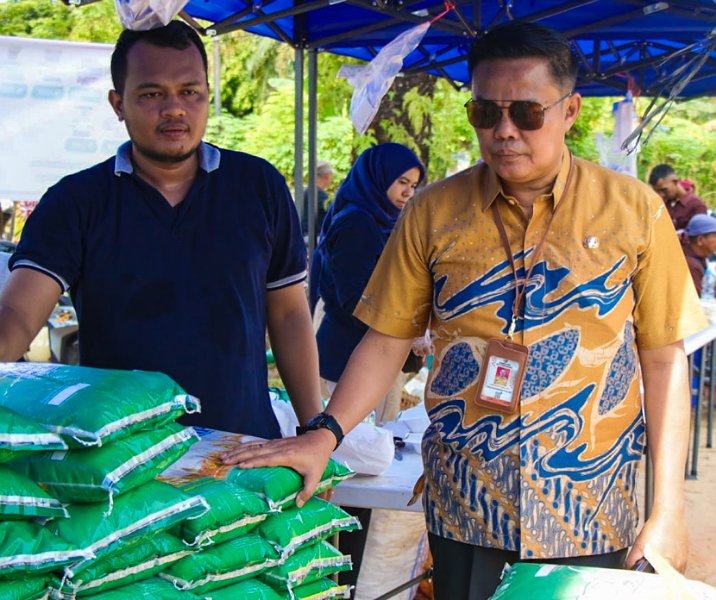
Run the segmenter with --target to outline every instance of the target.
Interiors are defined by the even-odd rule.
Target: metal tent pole
[[[296,203],[299,208],[299,213],[302,219],[304,211],[308,209],[303,202],[303,103],[304,49],[297,47],[294,52],[295,59],[294,64],[295,102],[294,114],[295,116],[295,138],[294,142],[295,152],[294,177],[294,198]]]
[[[213,61],[213,80],[214,88],[213,92],[214,110],[214,116],[217,117],[220,115],[221,105],[221,92],[220,94],[221,80],[220,76],[221,70],[221,65],[219,49],[219,39],[215,36],[212,41]]]
[[[316,230],[317,195],[316,178],[317,130],[317,51],[314,47],[308,50],[308,191],[308,233],[309,237],[308,246],[309,257],[312,256],[315,244]]]

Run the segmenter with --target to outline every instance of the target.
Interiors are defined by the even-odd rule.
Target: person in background
[[[682,339],[707,327],[679,243],[661,200],[642,182],[572,156],[564,139],[580,113],[581,97],[575,90],[578,62],[567,41],[558,33],[534,23],[513,21],[494,27],[474,42],[469,55],[472,94],[465,107],[485,162],[421,190],[404,211],[354,312],[370,328],[351,356],[326,410],[311,420],[298,437],[230,449],[222,455],[224,462],[246,468],[279,464],[293,467],[305,477],[298,504],[310,497],[335,446],[383,397],[414,341],[430,321],[436,351],[425,389],[425,403],[430,422],[421,443],[425,473],[423,503],[434,565],[433,580],[436,600],[483,600],[495,593],[505,562],[529,561],[611,568],[630,568],[643,558],[647,544],[683,572],[687,555],[683,484],[690,423],[688,365]],[[636,481],[647,436],[654,475],[654,500],[651,515],[637,532]]]
[[[324,221],[318,245],[311,260],[310,296],[313,309],[319,296],[323,301],[324,314],[317,332],[320,374],[326,380],[329,393],[333,392],[351,354],[367,330],[367,326],[353,316],[353,312],[371,275],[402,209],[414,194],[416,187],[424,177],[424,167],[413,151],[398,143],[385,143],[367,149],[360,155],[337,191],[335,199]],[[341,583],[355,585],[360,569],[371,513],[368,508],[351,511],[361,519],[362,531],[341,535],[341,551],[352,555],[354,569],[342,577]],[[376,416],[376,424],[396,419],[405,377],[398,376],[391,392],[386,394]],[[421,367],[408,365],[416,372]]]
[[[707,213],[707,208],[703,200],[694,194],[694,187],[685,187],[679,180],[673,168],[667,164],[660,164],[653,168],[649,176],[649,183],[654,190],[663,200],[674,226],[677,231],[683,230],[694,215]]]
[[[324,301],[324,315],[317,333],[320,373],[328,382],[330,392],[340,377],[351,354],[367,330],[367,326],[352,315],[354,310],[401,212],[424,177],[424,167],[414,152],[401,144],[386,143],[369,148],[360,155],[342,183],[324,221],[318,245],[313,255],[310,283],[310,294],[312,309],[318,297]]]
[[[327,206],[329,197],[327,191],[332,182],[333,174],[333,169],[330,163],[322,160],[317,162],[316,170],[317,203],[315,217],[315,237],[314,242],[318,238],[321,227],[328,208]],[[309,191],[306,187],[303,192],[303,197],[301,215],[301,226],[304,239],[308,244],[309,234],[309,223],[308,219],[309,197]]]
[[[702,287],[707,264],[706,259],[716,252],[716,218],[703,214],[697,214],[690,219],[681,238],[683,251],[698,295],[702,295]],[[713,297],[714,289],[707,290],[707,295]]]
[[[130,141],[120,146],[114,158],[64,178],[48,190],[28,220],[18,247],[10,262],[11,274],[0,298],[0,360],[17,361],[47,319],[62,292],[69,290],[79,319],[80,365],[165,372],[202,402],[202,413],[185,417],[184,423],[263,437],[281,435],[268,395],[265,338],[267,328],[278,366],[300,422],[305,422],[321,408],[316,344],[304,290],[307,256],[296,209],[283,177],[265,160],[243,153],[221,149],[202,141],[208,117],[209,95],[206,52],[197,32],[178,20],[160,28],[146,31],[122,31],[111,58],[113,87],[108,99],[118,119],[126,124]]]

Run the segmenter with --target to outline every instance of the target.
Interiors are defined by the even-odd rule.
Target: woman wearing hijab
[[[336,193],[335,199],[324,220],[318,245],[312,258],[309,296],[312,312],[319,298],[324,302],[324,315],[317,332],[320,374],[326,381],[331,394],[351,355],[368,328],[352,314],[403,208],[424,176],[424,167],[415,154],[405,146],[395,143],[385,143],[368,149],[360,155]],[[343,508],[360,519],[363,530],[340,535],[339,546],[342,553],[352,555],[353,570],[338,577],[341,584],[356,585],[359,574],[371,517],[371,509]],[[385,400],[383,408],[378,410],[379,420],[391,420],[397,416],[397,410],[385,410]],[[400,389],[405,380],[400,380]]]
[[[321,377],[325,379],[331,392],[343,371],[351,354],[362,338],[368,328],[352,314],[371,275],[402,209],[414,193],[415,189],[424,176],[424,167],[416,155],[405,146],[395,143],[384,143],[368,149],[360,155],[336,193],[335,201],[324,219],[318,246],[312,259],[310,300],[312,310],[319,297],[323,300],[325,313],[317,333]]]

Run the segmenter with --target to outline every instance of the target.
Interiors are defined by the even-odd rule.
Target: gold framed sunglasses
[[[571,96],[574,92],[570,91],[548,106],[544,106],[538,102],[521,100],[512,101],[508,106],[501,106],[492,100],[478,99],[470,99],[465,104],[468,120],[473,127],[479,129],[489,129],[494,127],[499,121],[504,110],[507,110],[510,119],[518,129],[529,131],[540,129],[544,123],[544,112]]]

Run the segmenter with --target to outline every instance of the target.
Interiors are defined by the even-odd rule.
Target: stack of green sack
[[[209,509],[204,499],[153,478],[182,456],[199,438],[193,430],[174,423],[179,416],[200,410],[199,403],[169,378],[159,373],[118,371],[38,363],[0,363],[0,462],[0,519],[0,598],[11,600],[32,600],[43,598],[99,597],[103,591],[152,576],[194,551],[166,531],[188,518],[198,517]]]
[[[188,545],[200,550],[165,568],[158,577],[173,584],[176,591],[189,592],[200,598],[216,600],[237,599],[273,600],[281,598],[318,600],[350,597],[350,587],[336,584],[330,576],[352,568],[350,557],[343,555],[325,540],[341,532],[359,529],[359,522],[337,506],[318,498],[312,498],[300,509],[295,506],[295,497],[302,487],[302,477],[290,468],[278,467],[244,470],[233,468],[221,473],[221,478],[203,476],[208,472],[214,472],[215,456],[232,443],[238,443],[241,436],[201,429],[202,441],[160,477],[188,494],[198,494],[205,498],[211,509],[202,517],[184,522],[173,531]],[[325,491],[353,474],[349,469],[331,459],[324,473],[317,492]]]

